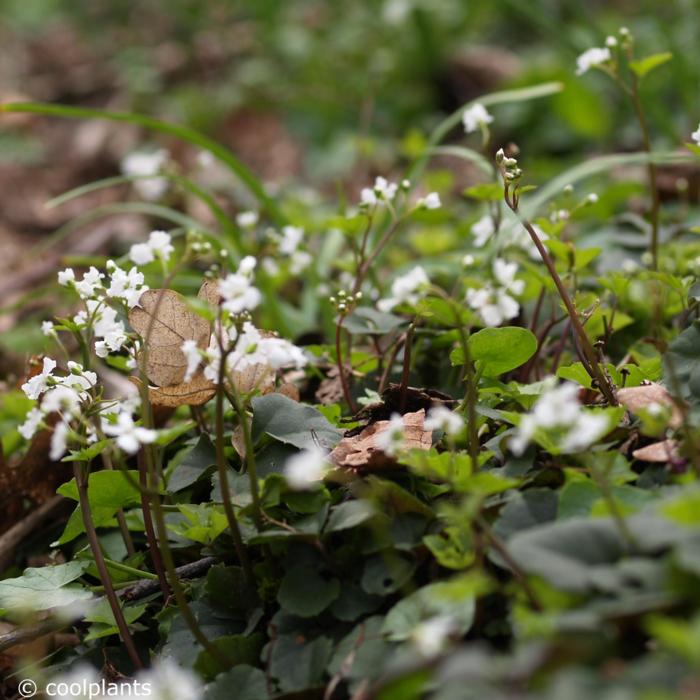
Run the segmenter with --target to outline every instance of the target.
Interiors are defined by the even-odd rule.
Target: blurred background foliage
[[[183,122],[236,142],[235,133],[257,124],[273,140],[283,128],[295,146],[291,159],[311,183],[344,177],[360,162],[386,168],[396,157],[419,148],[422,136],[443,115],[468,100],[490,90],[555,79],[563,81],[567,88],[545,110],[538,101],[499,110],[496,139],[514,139],[524,150],[543,154],[539,167],[548,172],[547,156],[580,159],[587,152],[635,149],[640,139],[627,103],[602,74],[577,80],[573,69],[577,55],[623,25],[632,28],[642,52],[673,51],[672,68],[658,72],[646,81],[647,105],[659,147],[675,146],[695,125],[700,112],[699,65],[694,54],[700,29],[700,9],[694,0],[655,1],[499,0],[468,2],[461,0],[250,0],[234,2],[223,0],[92,0],[86,4],[54,0],[2,0],[2,82],[5,92],[41,100],[117,106]],[[5,158],[38,158],[38,144],[24,143],[22,148],[3,148]]]

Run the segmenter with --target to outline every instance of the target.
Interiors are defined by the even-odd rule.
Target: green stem
[[[158,580],[158,576],[149,572],[140,570],[122,563],[111,560],[112,559],[105,558],[105,562],[108,568],[117,571],[135,576],[137,578],[152,580]]]
[[[74,471],[82,517],[88,541],[98,572],[102,584],[122,640],[129,656],[135,668],[139,670],[143,668],[143,664],[138,654],[110,577],[100,545],[89,505],[87,464],[75,462]]]

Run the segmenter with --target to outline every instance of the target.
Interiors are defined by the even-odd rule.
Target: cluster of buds
[[[348,315],[362,298],[362,292],[360,291],[354,294],[340,290],[336,296],[329,297],[329,301],[335,308],[340,315]]]
[[[514,209],[518,207],[520,181],[522,177],[523,173],[522,169],[518,166],[518,162],[516,158],[506,155],[502,147],[496,152],[495,159],[498,168],[503,178],[505,187],[505,195],[507,202],[510,193],[511,199],[508,204]]]

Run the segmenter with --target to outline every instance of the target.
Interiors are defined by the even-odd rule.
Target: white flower
[[[609,422],[606,415],[587,412],[582,412],[571,431],[565,437],[559,446],[563,452],[579,452],[586,449],[606,434],[609,429]]]
[[[41,330],[44,336],[49,336],[55,334],[54,325],[52,321],[48,320],[42,322],[41,326]]]
[[[586,202],[590,204],[594,204],[598,202],[599,198],[597,194],[595,193],[589,193],[586,198]]]
[[[144,283],[144,275],[134,266],[127,272],[115,265],[110,276],[110,285],[107,292],[111,297],[124,299],[130,309],[137,306],[142,295],[148,288]]]
[[[385,312],[389,311],[399,304],[406,303],[413,305],[417,303],[421,297],[421,291],[430,285],[430,281],[424,269],[420,266],[416,266],[406,274],[395,279],[392,284],[390,297],[386,299],[381,299],[377,304],[378,309]]]
[[[181,349],[187,360],[187,365],[186,372],[184,376],[184,381],[187,382],[192,378],[201,361],[201,357],[199,349],[195,341],[190,339],[183,341]]]
[[[493,270],[494,277],[501,286],[497,287],[489,284],[478,290],[468,289],[466,293],[466,301],[471,308],[478,311],[485,325],[491,327],[495,327],[517,316],[519,312],[519,304],[510,294],[522,294],[525,285],[524,281],[515,279],[517,268],[517,263],[509,263],[499,258],[494,261]]]
[[[103,693],[96,694],[92,691],[96,687],[101,688],[101,679],[95,668],[82,661],[67,672],[51,677],[52,688],[56,690],[51,694],[51,698],[57,700],[103,700]]]
[[[252,228],[258,223],[259,217],[258,213],[254,211],[244,211],[236,214],[236,222],[240,228]]]
[[[595,47],[587,50],[577,58],[577,66],[576,75],[581,75],[583,74],[592,68],[599,66],[611,60],[611,53],[609,48],[599,48]]]
[[[279,250],[281,254],[289,256],[293,254],[297,249],[303,238],[304,234],[304,229],[302,228],[288,225],[283,227],[282,232],[282,236],[279,245]]]
[[[564,453],[578,452],[584,450],[605,434],[609,428],[608,417],[602,414],[593,413],[584,409],[578,399],[579,387],[571,383],[564,383],[545,391],[536,402],[531,412],[523,416],[514,436],[509,445],[512,452],[517,455],[521,454],[539,429],[556,432],[559,436],[558,447]]]
[[[438,193],[435,192],[431,192],[423,198],[420,198],[417,203],[417,206],[428,209],[437,209],[441,207],[441,201]]]
[[[45,393],[44,398],[41,405],[41,409],[47,414],[58,412],[70,415],[78,415],[80,408],[80,396],[77,391],[70,387],[61,384],[52,388]]]
[[[258,289],[252,286],[251,281],[248,275],[239,273],[231,273],[225,278],[219,281],[218,285],[219,291],[224,301],[223,308],[233,314],[239,314],[246,310],[249,311],[257,307],[262,299],[262,295]]]
[[[101,288],[101,284],[100,280],[104,278],[104,274],[100,273],[93,265],[86,274],[84,274],[80,282],[75,282],[75,287],[80,297],[85,300],[94,296],[97,290]]]
[[[460,434],[464,427],[464,422],[462,417],[458,414],[441,405],[430,407],[424,425],[425,430],[435,431],[439,429],[449,436],[454,436]]]
[[[471,133],[477,131],[486,125],[493,122],[493,117],[482,104],[477,102],[465,110],[462,116],[462,120],[464,127],[466,133]]]
[[[285,477],[290,488],[297,490],[304,490],[316,487],[328,471],[327,452],[316,445],[313,445],[304,449],[287,459],[285,463]]]
[[[453,619],[447,615],[437,615],[417,625],[412,632],[411,639],[417,650],[421,655],[427,658],[431,658],[436,656],[445,649],[450,637],[455,631],[455,624]]]
[[[390,182],[385,177],[378,176],[375,180],[374,189],[375,193],[386,201],[390,201],[393,200],[398,190],[398,184]]]
[[[116,424],[107,421],[103,421],[103,429],[105,434],[116,437],[117,445],[126,452],[130,454],[135,454],[141,445],[151,443],[156,439],[157,435],[156,431],[139,426],[136,426],[132,417],[128,412],[121,412],[117,417]]]
[[[305,251],[296,250],[292,255],[290,259],[290,266],[289,270],[292,275],[298,275],[306,269],[311,264],[312,260],[311,254]]]
[[[43,412],[39,409],[34,407],[26,414],[25,421],[18,429],[18,431],[25,440],[29,440],[32,438],[39,428],[43,419]]]
[[[254,256],[248,255],[243,258],[240,263],[238,268],[237,273],[241,275],[251,276],[253,272],[257,265],[257,260]]]
[[[483,247],[489,239],[495,232],[495,229],[492,217],[488,215],[484,215],[476,222],[471,227],[471,233],[475,236],[474,245],[477,247]]]
[[[616,37],[612,36],[608,36],[606,39],[605,43],[607,47],[612,48],[616,47],[618,44]]]
[[[166,191],[168,187],[168,179],[156,176],[163,169],[168,159],[168,152],[162,149],[151,152],[139,151],[129,154],[122,160],[121,167],[123,175],[144,179],[136,179],[133,184],[135,189],[144,199],[153,200],[159,199]]]
[[[63,457],[67,450],[67,440],[69,433],[69,425],[65,422],[61,421],[54,426],[50,444],[50,449],[49,456],[52,461],[57,461]]]
[[[377,447],[389,456],[395,456],[403,446],[405,435],[405,424],[401,415],[394,413],[388,422],[388,425],[375,435],[375,443]]]
[[[368,206],[374,206],[378,203],[378,199],[376,194],[373,189],[369,188],[364,188],[361,190],[360,201],[361,205]]]
[[[275,260],[275,259],[269,256],[267,256],[262,259],[261,263],[262,267],[266,274],[270,276],[276,276],[279,272],[279,266]]]
[[[126,332],[123,323],[117,320],[117,313],[113,308],[103,305],[99,307],[95,302],[88,302],[89,311],[94,314],[93,325],[93,331],[94,335],[97,340],[95,344],[95,352],[100,357],[105,357],[111,352],[115,352],[119,351],[127,340]]]
[[[40,374],[33,376],[25,383],[20,387],[28,398],[35,400],[44,392],[46,391],[50,384],[49,380],[54,378],[52,374],[57,364],[55,360],[45,357],[43,360],[43,368]]]
[[[137,265],[142,265],[152,262],[157,256],[166,263],[174,249],[171,243],[172,239],[168,233],[163,231],[154,231],[149,234],[149,238],[147,243],[141,243],[131,246],[129,253],[129,259]]]
[[[170,658],[159,659],[150,669],[138,673],[137,677],[143,696],[151,700],[200,700],[204,695],[204,688],[200,680],[193,672],[183,668]],[[131,697],[131,693],[129,693],[123,697]]]
[[[691,134],[691,137],[693,141],[695,141],[696,144],[700,146],[700,123],[697,130]]]
[[[462,261],[462,265],[465,267],[469,267],[475,264],[475,258],[471,254],[467,254],[463,256]]]
[[[75,271],[71,268],[67,268],[58,272],[58,284],[62,286],[67,286],[75,281]]]
[[[77,392],[81,398],[86,398],[88,391],[96,385],[97,381],[97,376],[95,372],[84,370],[81,364],[72,361],[68,361],[67,366],[70,374],[60,379],[61,384],[71,388]]]

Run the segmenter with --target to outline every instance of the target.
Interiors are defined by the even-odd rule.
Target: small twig
[[[347,379],[342,353],[341,342],[342,326],[344,319],[344,315],[340,313],[336,325],[335,341],[336,353],[336,359],[343,395],[350,411],[354,415],[357,411],[357,407],[352,397]],[[350,373],[352,370],[352,363],[350,363]]]

